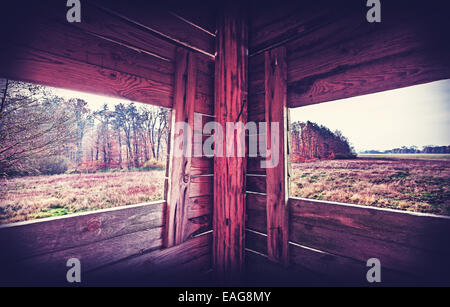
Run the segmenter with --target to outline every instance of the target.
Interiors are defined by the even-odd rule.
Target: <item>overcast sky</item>
[[[450,145],[450,79],[426,84],[340,100],[291,109],[291,121],[305,121],[309,120],[323,125],[333,130],[339,129],[350,141],[357,151],[373,149],[378,150],[385,150],[403,146],[410,146],[415,145],[420,148],[425,145]]]
[[[110,110],[114,110],[114,105],[122,103],[126,104],[132,102],[129,100],[127,100],[98,95],[81,92],[63,89],[55,88],[54,87],[53,92],[59,96],[68,99],[73,98],[77,98],[85,100],[88,104],[89,108],[92,110],[98,110],[103,109],[103,105],[107,103]]]

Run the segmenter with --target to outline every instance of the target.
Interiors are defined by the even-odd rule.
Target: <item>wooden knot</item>
[[[88,222],[88,226],[87,227],[88,231],[94,231],[100,228],[101,224],[102,223],[98,220],[92,220]]]
[[[190,179],[190,176],[187,174],[186,173],[183,177],[183,179],[184,183],[188,183]]]

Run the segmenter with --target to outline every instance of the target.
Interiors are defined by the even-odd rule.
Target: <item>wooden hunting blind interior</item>
[[[0,77],[121,98],[171,108],[171,123],[184,122],[193,126],[195,115],[202,115],[202,125],[214,121],[224,126],[228,122],[278,122],[280,146],[270,150],[277,150],[281,161],[273,168],[261,168],[261,157],[169,156],[164,201],[0,226],[0,238],[2,271],[1,282],[38,283],[65,283],[67,258],[77,257],[82,263],[83,279],[87,284],[137,282],[158,285],[228,282],[236,283],[301,285],[315,283],[366,283],[367,259],[379,258],[383,268],[383,281],[390,283],[450,282],[450,219],[446,217],[288,197],[289,166],[287,109],[383,91],[450,78],[450,60],[449,19],[444,10],[423,1],[416,4],[383,1],[381,23],[367,23],[365,1],[350,1],[343,6],[330,1],[254,1],[190,2],[156,5],[151,1],[141,2],[94,0],[82,2],[82,22],[67,23],[65,1],[45,1],[8,8],[1,20]],[[236,149],[242,145],[231,138],[223,138],[223,148],[231,141]],[[203,142],[185,142],[189,153]],[[172,129],[171,146],[176,137]]]

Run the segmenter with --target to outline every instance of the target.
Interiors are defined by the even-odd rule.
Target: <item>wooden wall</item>
[[[255,2],[250,20],[250,57],[255,57],[265,51],[278,46],[285,46],[287,51],[288,79],[288,106],[295,107],[351,97],[449,78],[450,62],[450,42],[441,38],[450,25],[446,15],[447,7],[444,1],[425,3],[421,1],[399,1],[382,3],[382,23],[367,23],[366,18],[367,7],[360,1],[349,1],[344,4],[318,0],[311,3],[290,2],[283,5],[269,4],[265,5]],[[256,82],[255,90],[259,88]]]
[[[188,88],[192,107],[190,123],[200,122],[200,128],[214,119],[214,62],[215,22],[213,12],[206,10],[193,14],[192,9],[175,6],[156,7],[148,1],[135,2],[132,6],[122,5],[118,2],[95,0],[82,2],[82,23],[67,23],[66,17],[67,8],[64,1],[50,0],[38,3],[22,4],[9,3],[2,8],[8,12],[0,21],[0,32],[2,39],[0,46],[0,77],[120,98],[163,107],[173,108],[176,103],[183,105],[186,94],[182,88]],[[179,207],[184,213],[178,229],[182,228],[182,235],[178,241],[164,245],[172,248],[139,258],[143,266],[159,261],[159,256],[170,265],[173,252],[179,251],[183,255],[183,247],[195,251],[197,244],[203,254],[206,236],[198,240],[197,236],[212,229],[212,199],[213,159],[203,156],[190,158],[189,167],[182,166],[183,161],[177,160],[170,155],[166,174],[165,197],[169,203],[159,210],[160,218],[163,214],[165,221],[149,234],[138,234],[133,246],[116,238],[109,240],[97,239],[99,245],[92,248],[101,248],[110,253],[114,247],[123,244],[124,252],[118,252],[112,262],[139,254],[138,245],[142,245],[145,252],[147,239],[152,248],[160,248],[161,238],[166,238],[177,223],[169,211],[178,204],[171,195],[176,194],[177,185],[167,183],[173,178],[184,178],[188,191]],[[49,224],[57,234],[58,222],[42,223],[38,223],[28,226],[11,228],[25,233],[34,226],[43,233]],[[88,270],[109,264],[108,257],[92,252],[93,260],[86,260],[89,264]],[[44,235],[41,241],[30,241],[30,245],[19,249],[24,251],[47,240]],[[45,250],[42,262],[52,256],[55,250]],[[189,72],[183,69],[185,59],[189,59]],[[203,264],[206,258],[202,253],[197,261]],[[119,265],[136,263],[130,260]],[[167,228],[161,236],[161,227]],[[85,249],[79,247],[79,254]],[[192,146],[202,146],[195,142]],[[15,242],[7,241],[9,246]],[[184,84],[188,78],[190,83]]]
[[[7,9],[9,14],[2,19],[2,43],[0,47],[0,76],[17,80],[105,95],[165,107],[172,108],[175,100],[176,72],[181,63],[177,63],[177,55],[182,49],[195,60],[195,65],[192,69],[194,78],[190,83],[196,85],[192,92],[192,102],[196,118],[204,124],[214,119],[213,95],[214,91],[214,60],[213,49],[215,34],[211,26],[214,16],[206,11],[198,15],[198,24],[183,17],[183,12],[173,12],[170,7],[155,7],[144,1],[135,3],[132,7],[115,2],[95,0],[83,3],[81,23],[67,23],[66,18],[67,7],[59,1],[49,1],[22,6],[15,5]],[[190,167],[185,174],[189,175],[190,195],[186,204],[188,208],[185,239],[211,228],[211,204],[213,163],[212,158],[202,157],[193,157]],[[184,72],[179,72],[179,78],[185,78]],[[35,14],[39,10],[46,14]]]
[[[241,3],[231,1],[223,5],[217,20],[217,32],[216,47],[217,51],[215,75],[215,116],[218,127],[224,133],[215,135],[214,178],[213,235],[214,239],[213,248],[213,263],[215,272],[219,280],[239,280],[244,270],[245,222],[245,190],[246,168],[245,143],[240,141],[246,136],[243,128],[247,121],[248,57],[248,35],[247,14],[245,9]],[[236,129],[228,130],[229,123],[240,124]]]
[[[329,202],[291,198],[289,202],[290,216],[289,222],[290,228],[289,244],[290,252],[290,269],[293,273],[282,276],[284,281],[296,282],[306,282],[305,275],[313,282],[366,284],[367,260],[371,258],[377,258],[381,261],[382,283],[393,284],[450,283],[449,275],[450,266],[446,260],[450,254],[450,240],[446,234],[450,233],[450,218],[442,216],[335,203]],[[247,248],[251,250],[250,255],[254,260],[249,269],[266,260],[263,255],[267,255],[266,234],[265,212],[265,200],[260,196],[248,200],[253,213],[247,222],[248,230]],[[280,266],[279,271],[284,271]],[[313,276],[307,274],[313,272]]]
[[[121,98],[172,108],[177,97],[187,98],[177,92],[177,75],[180,84],[195,84],[195,88],[188,93],[195,113],[204,115],[200,122],[205,123],[214,119],[214,66],[215,16],[207,6],[195,11],[181,7],[155,9],[152,3],[142,1],[133,6],[102,0],[83,2],[82,23],[68,24],[65,19],[67,9],[64,2],[54,0],[12,7],[0,22],[0,76],[20,80]],[[310,3],[275,1],[268,4],[257,0],[250,5],[248,47],[248,121],[265,121],[269,111],[266,106],[269,98],[267,56],[277,48],[285,49],[287,106],[295,107],[361,95],[443,79],[450,77],[450,42],[442,38],[443,29],[449,29],[447,10],[439,7],[440,2],[413,4],[409,1],[383,2],[382,24],[370,24],[364,19],[368,8],[360,1],[333,4],[321,0]],[[412,228],[392,243],[378,225],[353,226],[361,220],[349,216],[365,215],[390,218],[388,213],[351,207],[356,213],[334,208],[329,204],[316,214],[328,218],[311,220],[311,213],[304,214],[302,210],[314,210],[309,202],[291,200],[287,203],[289,210],[289,261],[296,272],[333,272],[342,278],[352,266],[359,273],[363,259],[354,253],[359,247],[366,248],[364,258],[374,249],[393,271],[403,273],[423,259],[432,259],[429,252],[422,254],[424,246],[410,246],[409,235],[427,236],[447,223],[445,219],[420,217],[395,212],[395,219],[406,220],[405,224],[424,223],[426,229]],[[176,176],[188,182],[187,194],[183,197],[183,236],[172,247],[158,251],[157,256],[145,255],[118,262],[146,266],[155,259],[164,259],[172,251],[201,250],[210,235],[196,236],[211,229],[213,181],[214,166],[212,158],[192,157],[189,168],[179,167]],[[267,261],[267,184],[274,184],[260,164],[261,158],[248,158],[246,162],[246,254],[250,270],[262,259]],[[195,61],[195,65],[184,72],[179,50]],[[398,256],[407,245],[410,262],[402,266]],[[174,163],[182,163],[169,158],[168,179],[175,175],[170,172]],[[170,214],[164,217],[164,226],[176,223]],[[136,254],[136,246],[130,248],[128,256]],[[362,237],[369,238],[369,245],[362,245]],[[394,254],[381,253],[392,246]],[[30,229],[35,226],[25,226],[13,229]],[[50,255],[57,250],[49,250],[42,253]],[[173,191],[167,184],[166,195]],[[277,274],[280,266],[271,266]],[[349,231],[344,238],[341,231]]]
[[[166,249],[162,248],[164,221],[165,201],[102,210],[63,217],[16,223],[0,226],[0,245],[2,246],[0,283],[28,285],[66,284],[67,260],[71,258],[79,258],[81,265],[82,285],[108,284],[118,284],[130,282],[150,283],[176,281],[189,272],[195,271],[198,277],[210,270],[211,235],[207,234],[175,247]],[[180,269],[177,275],[174,269]]]
[[[264,3],[255,0],[251,5],[249,24],[249,82],[248,121],[264,121],[267,115],[267,96],[271,90],[266,67],[268,54],[280,48],[286,49],[287,81],[287,106],[295,107],[335,100],[450,78],[450,43],[441,37],[450,26],[441,3],[383,2],[381,24],[371,24],[366,21],[366,3],[350,1],[333,5],[331,1]],[[267,282],[307,283],[342,282],[365,283],[366,261],[372,257],[380,257],[387,282],[450,281],[445,274],[449,268],[442,263],[447,254],[448,241],[437,234],[448,233],[448,218],[430,217],[351,206],[289,199],[289,265],[287,269],[275,264],[268,248],[274,242],[267,233],[274,227],[268,224],[275,213],[266,211],[269,205],[267,193],[274,193],[267,187],[274,184],[260,164],[261,158],[249,158],[247,166],[246,248],[247,266],[250,278],[259,281],[263,279],[262,268],[268,268],[268,273],[265,277]],[[280,249],[287,242],[278,239]]]

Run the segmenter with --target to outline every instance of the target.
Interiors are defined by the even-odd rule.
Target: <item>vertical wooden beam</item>
[[[191,159],[193,143],[192,136],[192,131],[189,133],[183,129],[175,129],[177,123],[187,123],[193,130],[194,112],[194,106],[196,86],[196,56],[184,48],[179,47],[176,52],[175,65],[175,76],[174,99],[173,107],[171,116],[170,157],[168,174],[169,174],[168,182],[166,220],[164,242],[166,247],[177,245],[185,241],[187,237],[186,233],[188,220],[186,211],[189,199],[190,173]],[[183,150],[183,147],[188,155],[174,155],[175,150]]]
[[[286,100],[287,94],[287,75],[286,52],[285,47],[279,47],[265,52],[265,119],[268,125],[267,134],[267,143],[270,150],[270,155],[278,155],[278,163],[273,166],[266,169],[266,177],[267,195],[266,199],[267,213],[267,229],[268,239],[267,243],[269,259],[287,265],[289,261],[288,250],[288,211],[287,202],[288,198],[287,169],[287,160],[286,156],[287,152],[287,104]],[[274,123],[279,123],[279,129],[277,135],[272,135],[270,127]],[[272,149],[271,140],[273,137],[278,138],[279,146]]]
[[[241,123],[245,125],[247,118],[247,71],[248,45],[246,13],[241,3],[230,1],[221,8],[217,23],[215,78],[215,115],[216,121],[223,129],[224,138],[215,137],[216,150],[221,147],[223,151],[223,157],[218,156],[218,150],[214,159],[214,203],[213,226],[214,233],[213,254],[213,264],[218,278],[227,280],[237,278],[243,270],[244,262],[245,207],[245,199],[246,157],[226,156],[227,148],[233,147],[236,153],[246,148],[236,137],[235,133],[226,134],[226,123]],[[245,131],[241,131],[236,134],[242,135]]]

